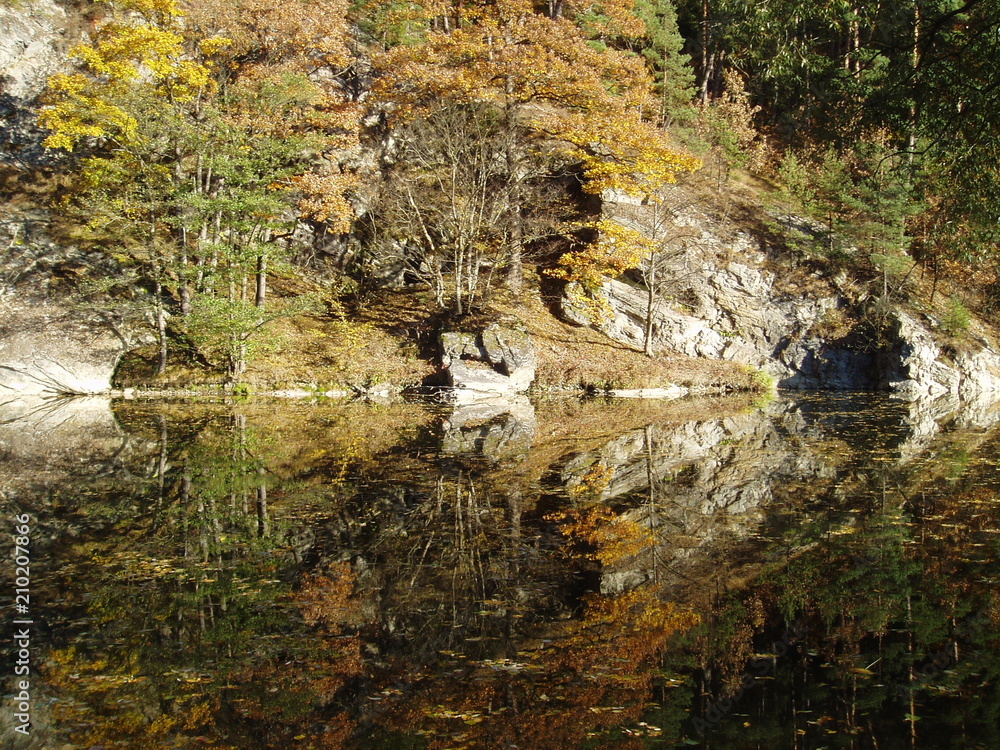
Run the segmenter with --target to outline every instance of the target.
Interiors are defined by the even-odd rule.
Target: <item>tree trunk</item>
[[[710,80],[712,76],[713,60],[714,56],[709,53],[709,9],[708,0],[702,0],[701,41],[701,71],[702,77],[700,91],[700,96],[702,105],[707,106],[709,99]]]
[[[266,470],[262,467],[259,467],[257,471],[260,478],[257,493],[257,508],[258,536],[263,538],[269,536],[269,521],[267,503]]]
[[[465,261],[465,256],[464,249],[460,248],[457,252],[457,258],[454,267],[454,284],[455,292],[454,311],[456,315],[460,316],[464,314],[463,299],[463,273]]]
[[[920,22],[921,20],[919,0],[914,0],[913,17],[914,26],[912,40],[911,62],[912,74],[915,83],[919,61]],[[907,156],[908,164],[913,165],[917,141],[917,124],[918,114],[915,96],[910,107],[909,118],[909,130],[907,142]]]
[[[506,100],[504,110],[505,125],[507,133],[505,137],[505,157],[507,178],[510,182],[510,206],[509,211],[512,223],[510,256],[505,281],[506,287],[516,294],[520,294],[523,287],[523,267],[522,248],[524,240],[524,229],[522,215],[523,198],[515,143],[512,134],[515,130],[515,116],[513,100],[514,84],[512,77],[508,75],[505,81],[505,92]],[[507,44],[511,43],[508,38]]]
[[[647,280],[647,299],[645,320],[644,341],[644,353],[651,358],[654,354],[652,346],[653,322],[655,303],[656,270],[655,265],[655,259],[650,258],[649,263],[650,268]]]
[[[167,367],[167,345],[166,322],[166,315],[163,303],[162,293],[163,291],[161,282],[157,279],[154,290],[156,310],[156,322],[159,347],[159,353],[157,371],[157,375],[163,375]]]
[[[263,253],[257,257],[256,276],[256,283],[255,306],[262,309],[265,305],[267,279],[267,256]]]

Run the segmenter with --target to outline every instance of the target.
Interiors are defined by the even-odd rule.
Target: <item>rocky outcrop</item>
[[[665,249],[634,274],[605,282],[601,293],[610,306],[611,314],[596,325],[611,338],[639,349],[645,344],[647,316],[652,316],[652,350],[673,351],[692,356],[734,361],[769,373],[782,388],[861,389],[873,387],[877,379],[874,356],[837,347],[810,333],[814,328],[846,304],[831,287],[829,295],[809,298],[779,290],[774,273],[764,269],[766,257],[759,243],[752,235],[710,216],[692,204],[663,213],[663,206],[636,205],[634,201],[625,203],[605,202],[605,214],[628,226],[650,236],[660,236]],[[585,305],[579,304],[579,290],[570,289],[562,304],[563,317],[582,325],[593,324]],[[650,271],[655,264],[658,296],[667,299],[649,310],[648,288]]]
[[[66,279],[84,276],[100,277],[117,273],[116,265],[101,253],[89,254],[73,248],[60,247],[45,234],[50,219],[45,211],[11,209],[0,221],[0,398],[52,394],[93,394],[109,391],[113,373],[122,355],[130,349],[149,341],[150,334],[136,314],[130,314],[130,323],[109,306],[90,307],[72,300]]]
[[[112,376],[119,359],[127,349],[126,341],[100,322],[60,304],[36,299],[16,297],[0,301],[0,397],[7,397],[52,394],[98,394],[110,390]]]
[[[51,0],[33,0],[0,7],[0,69],[3,75],[3,93],[16,99],[29,100],[37,96],[44,86],[48,76],[59,71],[66,61],[66,51],[67,15],[65,10]]]
[[[893,329],[893,345],[887,358],[886,384],[901,397],[912,399],[950,395],[966,400],[980,399],[983,395],[1000,393],[1000,356],[983,340],[971,340],[962,343],[969,348],[946,355],[929,330],[912,316],[900,311],[896,313]]]
[[[444,332],[440,334],[441,358],[453,399],[459,401],[510,395],[527,391],[534,379],[537,359],[531,338],[526,332],[498,324],[493,324],[480,333]]]
[[[0,164],[20,168],[34,167],[51,161],[57,157],[41,148],[44,132],[37,126],[31,105],[44,87],[49,76],[63,69],[67,63],[67,52],[77,35],[71,28],[71,20],[63,8],[50,0],[33,0],[0,7]]]
[[[787,284],[777,277],[762,246],[753,235],[691,204],[664,210],[663,205],[645,205],[606,194],[603,214],[656,239],[664,249],[636,271],[605,283],[600,292],[611,313],[595,324],[579,288],[570,287],[563,299],[562,312],[566,319],[581,325],[595,325],[612,339],[642,350],[650,318],[652,350],[738,362],[770,374],[780,388],[842,390],[890,389],[905,399],[950,394],[969,399],[987,393],[1000,394],[1000,355],[985,339],[967,343],[967,349],[947,357],[929,327],[903,312],[897,314],[892,345],[878,354],[841,345],[822,334],[828,323],[844,316],[850,302],[835,280],[813,275],[812,283]],[[654,283],[661,301],[650,311],[648,287]],[[801,220],[793,227],[801,233],[811,228]],[[665,201],[681,206],[681,200],[668,195]],[[779,222],[791,223],[794,217],[778,217]]]

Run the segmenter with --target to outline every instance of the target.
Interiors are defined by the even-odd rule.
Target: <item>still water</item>
[[[282,402],[190,403],[83,401],[0,405],[0,485],[4,530],[3,600],[12,603],[5,625],[3,746],[50,748],[523,748],[1000,748],[1000,607],[995,586],[1000,568],[1000,414],[986,405],[900,402],[877,396],[813,395],[753,403],[743,400],[521,402],[503,407]],[[30,713],[28,735],[18,709]]]

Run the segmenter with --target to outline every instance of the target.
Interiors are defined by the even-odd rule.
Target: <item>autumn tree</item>
[[[491,287],[495,273],[507,260],[511,242],[523,243],[552,230],[543,182],[547,165],[541,158],[525,159],[519,142],[524,130],[508,120],[496,105],[486,102],[444,104],[398,130],[399,141],[398,164],[384,184],[377,212],[378,222],[385,227],[380,236],[381,253],[400,258],[410,272],[434,284],[440,306],[445,307],[445,268],[451,269],[450,307],[461,316]]]
[[[93,44],[80,45],[72,54],[82,62],[80,71],[53,77],[41,122],[53,131],[45,145],[71,150],[82,145],[87,151],[75,201],[89,213],[94,242],[123,243],[154,284],[160,342],[159,372],[166,367],[166,299],[176,297],[183,317],[199,306],[205,311],[229,304],[229,327],[241,342],[266,323],[267,277],[270,265],[284,253],[298,217],[303,215],[345,232],[353,213],[346,195],[357,179],[334,160],[337,151],[357,142],[357,111],[338,80],[348,62],[343,4],[326,3],[313,18],[303,4],[283,4],[280,14],[249,2],[236,16],[204,3],[188,18],[172,0],[128,1],[113,7],[111,19],[99,28]],[[259,312],[236,310],[248,302],[247,277],[254,277],[253,305]],[[243,370],[241,356],[228,368],[234,376]]]
[[[631,229],[638,232],[643,239],[643,256],[634,271],[645,288],[643,352],[651,358],[656,353],[654,343],[657,314],[670,299],[679,293],[684,282],[695,271],[691,268],[689,251],[700,242],[700,233],[684,223],[681,219],[686,202],[660,192],[644,206],[621,206],[617,208],[618,220]]]
[[[675,150],[643,115],[654,109],[652,81],[641,59],[597,41],[643,33],[644,26],[632,12],[632,2],[604,3],[599,14],[590,16],[583,5],[552,3],[541,13],[524,0],[504,0],[488,5],[427,6],[423,39],[419,43],[391,48],[376,61],[381,74],[375,90],[380,101],[392,101],[396,121],[420,119],[443,102],[461,104],[492,103],[510,128],[518,128],[524,136],[508,150],[508,162],[522,162],[534,143],[561,155],[567,164],[578,164],[585,191],[595,194],[610,190],[641,194],[675,179],[677,173],[697,169],[698,161]],[[518,220],[505,247],[508,285],[520,288],[525,234]],[[524,215],[524,198],[519,196],[519,171],[510,169],[513,218]]]

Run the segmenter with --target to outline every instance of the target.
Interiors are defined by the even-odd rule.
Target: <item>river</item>
[[[3,746],[22,748],[616,748],[1000,748],[1000,607],[995,586],[1000,565],[1000,414],[988,404],[902,402],[880,395],[783,394],[769,400],[693,399],[675,401],[543,399],[498,406],[284,401],[184,402],[91,399],[0,404],[0,490],[3,506],[5,630]]]

